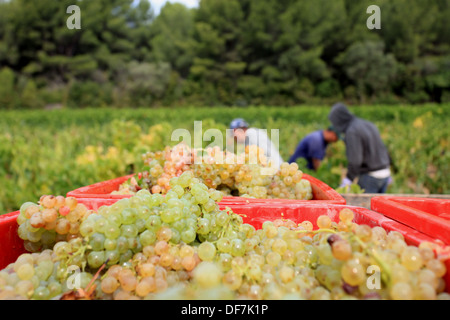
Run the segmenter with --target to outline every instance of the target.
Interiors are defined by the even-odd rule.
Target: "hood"
[[[348,109],[344,104],[340,103],[335,103],[337,104],[333,105],[328,117],[334,128],[340,133],[345,133],[349,124],[355,117]]]

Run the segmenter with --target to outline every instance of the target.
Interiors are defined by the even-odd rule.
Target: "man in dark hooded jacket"
[[[354,179],[358,177],[358,185],[368,193],[385,193],[390,180],[390,157],[388,151],[381,138],[378,129],[373,123],[357,117],[349,111],[347,107],[341,103],[336,103],[332,108],[329,114],[329,120],[338,132],[345,135],[344,140],[346,147],[346,153],[348,162],[347,175],[343,180],[341,186],[350,185]]]

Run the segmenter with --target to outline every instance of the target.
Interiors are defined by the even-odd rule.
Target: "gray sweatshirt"
[[[381,138],[377,127],[372,123],[357,117],[350,112],[345,105],[341,103],[337,103],[332,108],[329,114],[329,119],[334,127],[341,133],[345,134],[344,140],[346,147],[346,152],[348,164],[347,178],[353,181],[358,175],[387,168],[390,166],[390,159],[388,151]]]

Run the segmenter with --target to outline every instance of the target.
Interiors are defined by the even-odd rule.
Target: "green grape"
[[[151,193],[146,189],[143,189],[139,190],[136,194],[136,196],[142,198],[147,196],[151,196]]]
[[[106,229],[108,226],[108,221],[107,219],[103,217],[99,217],[99,218],[95,220],[95,224],[94,226],[95,232],[100,233],[104,233]]]
[[[189,186],[192,180],[193,176],[192,172],[188,171],[187,171],[183,173],[178,177],[178,185],[182,187],[183,188],[185,188]]]
[[[39,278],[39,279],[46,282],[53,272],[53,262],[49,260],[45,260],[40,262],[39,263],[35,268],[35,273]]]
[[[29,280],[21,280],[15,285],[14,290],[17,294],[26,299],[30,299],[34,292],[34,287],[33,283]]]
[[[142,246],[146,246],[151,245],[156,242],[156,233],[150,230],[146,230],[139,235]]]
[[[266,256],[266,260],[269,265],[274,266],[274,267],[279,265],[281,260],[281,255],[277,252],[273,251],[269,251]]]
[[[162,222],[169,224],[175,221],[174,211],[170,209],[165,209],[161,214],[161,218]]]
[[[127,224],[130,225],[134,223],[138,217],[138,214],[136,209],[134,208],[126,208],[121,212],[122,222],[123,224]]]
[[[202,261],[194,270],[194,281],[202,288],[211,288],[216,287],[220,284],[222,277],[222,272],[219,267],[215,264],[211,262],[207,261]]]
[[[62,293],[62,287],[60,283],[56,281],[51,281],[47,286],[48,289],[50,294],[49,293],[49,297],[50,299],[57,296],[58,295]]]
[[[401,282],[397,282],[399,283],[394,284],[390,291],[390,295],[393,300],[411,300],[415,297],[414,296],[413,290],[410,284]]]
[[[33,297],[31,297],[35,300],[48,300],[50,296],[50,292],[48,288],[43,286],[38,286],[34,291]]]
[[[156,207],[162,204],[164,198],[163,197],[161,194],[152,194],[151,198],[149,199],[149,203],[150,207]]]
[[[306,261],[306,263],[310,265],[314,265],[317,263],[318,257],[317,251],[315,247],[311,245],[306,245],[304,246]]]
[[[34,268],[32,264],[24,263],[26,264],[23,264],[19,267],[18,268],[16,272],[17,272],[17,276],[22,280],[29,280],[34,276],[35,272]]]
[[[201,235],[205,235],[209,233],[210,231],[210,222],[208,219],[204,218],[199,218],[197,224],[197,233]]]
[[[120,235],[129,238],[133,238],[137,236],[138,235],[138,231],[137,227],[133,224],[125,224],[120,227],[120,231],[121,231]]]
[[[138,231],[138,233],[142,233],[142,232],[147,229],[146,228],[145,223],[146,225],[146,220],[139,218],[138,218],[135,223],[135,225]]]
[[[91,235],[89,244],[92,250],[96,251],[100,251],[104,249],[104,242],[106,238],[103,234],[99,233],[95,233]]]
[[[151,211],[149,207],[145,205],[143,205],[137,208],[136,207],[138,215],[138,219],[147,220],[150,215],[151,215]],[[143,188],[142,190],[144,190]]]
[[[423,265],[423,260],[417,247],[409,246],[408,247],[404,249],[401,255],[401,261],[404,266],[409,270],[412,271],[416,271],[420,269]]]
[[[162,223],[160,216],[156,215],[152,215],[146,220],[146,224],[145,225],[147,229],[152,230],[158,230]]]
[[[198,203],[203,204],[203,205],[207,203],[209,199],[209,195],[207,191],[203,190],[201,190],[196,194],[194,196]]]
[[[178,244],[179,243],[181,239],[181,235],[179,231],[176,229],[172,228],[171,231],[171,235],[170,242],[174,244]]]
[[[215,208],[216,210],[216,202],[212,199],[210,198],[203,206],[207,213],[208,212],[212,212]]]
[[[220,211],[216,216],[216,221],[217,225],[222,227],[226,225],[227,224],[229,220],[229,216],[226,211]]]
[[[171,190],[176,193],[179,198],[181,198],[184,194],[184,189],[183,187],[179,185],[175,185]]]
[[[292,281],[293,279],[295,274],[294,269],[288,266],[282,266],[279,272],[279,276],[282,281],[282,282],[286,283]]]
[[[359,285],[365,281],[366,279],[365,269],[363,267],[356,259],[353,259],[346,261],[342,267],[341,271],[342,279],[347,283],[352,286],[356,286]]]
[[[121,225],[123,221],[122,222],[122,217],[120,213],[116,212],[110,212],[107,217],[109,224],[112,224],[116,226],[120,226]]]
[[[276,238],[272,245],[272,249],[273,251],[279,253],[281,256],[287,249],[287,242],[280,238],[277,239]]]
[[[230,252],[234,257],[243,256],[245,253],[245,248],[244,243],[241,239],[235,238],[230,241],[231,247]]]
[[[196,238],[197,234],[194,228],[190,227],[182,231],[180,235],[181,239],[183,242],[188,244],[194,242]]]
[[[129,249],[128,242],[127,238],[122,236],[119,236],[117,239],[117,249],[121,254],[125,253]]]
[[[104,251],[93,251],[88,254],[87,261],[90,267],[95,269],[100,267],[105,261],[106,260]]]
[[[228,272],[231,268],[232,255],[231,255],[227,253],[220,253],[218,263],[222,270],[226,272],[227,270]]]
[[[83,221],[80,227],[80,234],[84,237],[88,237],[92,235],[95,231],[95,221],[93,221],[88,219],[84,221]]]
[[[216,253],[216,249],[215,245],[209,242],[204,242],[200,244],[198,248],[198,254],[200,259],[204,261],[212,261],[215,257]]]
[[[333,259],[333,255],[330,246],[327,244],[321,244],[316,247],[319,258],[320,263],[324,265],[329,265],[331,264]]]
[[[104,242],[104,246],[105,250],[113,250],[117,248],[117,238],[111,239],[107,237]]]
[[[105,262],[108,261],[108,265],[112,265],[117,264],[120,260],[120,254],[118,250],[106,250],[104,254],[105,256]]]
[[[56,241],[56,232],[52,231],[45,230],[41,235],[41,237],[40,239],[44,245],[50,245],[55,243]]]
[[[230,253],[231,249],[231,244],[230,240],[226,237],[220,237],[217,241],[216,245],[218,250],[224,253]]]

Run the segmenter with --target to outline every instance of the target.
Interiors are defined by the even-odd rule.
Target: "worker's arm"
[[[321,160],[316,158],[312,158],[312,161],[314,169],[316,172],[319,168],[321,163]]]

